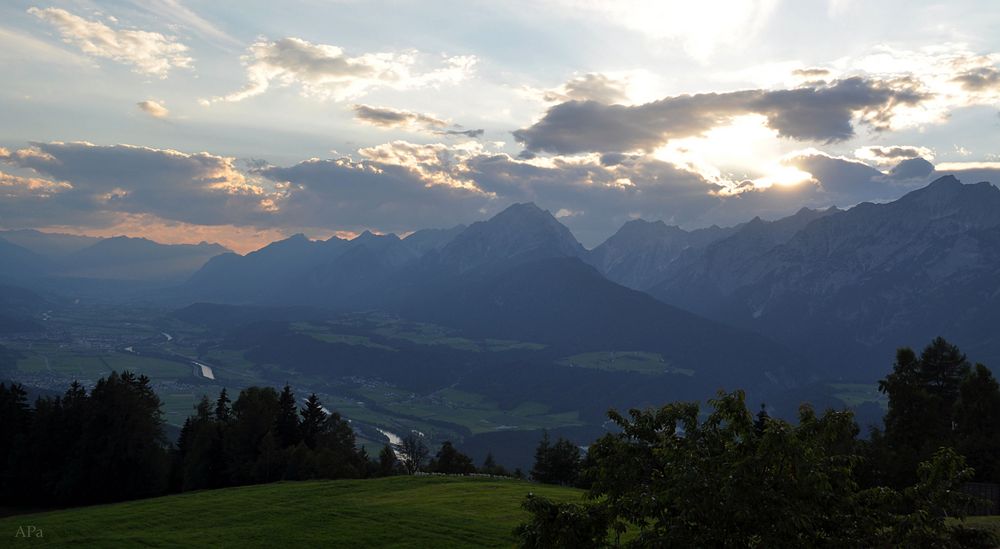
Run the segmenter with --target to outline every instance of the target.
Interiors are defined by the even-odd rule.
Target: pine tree
[[[899,487],[916,481],[916,467],[918,463],[929,459],[939,447],[954,446],[955,436],[953,419],[961,382],[968,374],[970,368],[965,356],[957,347],[938,337],[923,350],[919,358],[910,348],[898,349],[893,371],[879,383],[879,390],[889,396],[889,409],[884,419],[885,429],[885,442],[892,456],[883,466],[891,483]]]
[[[536,450],[535,463],[531,471],[531,477],[538,482],[565,485],[572,485],[576,483],[579,476],[581,464],[581,457],[579,448],[570,441],[561,437],[552,445],[547,432],[544,432],[542,440]]]
[[[226,423],[231,419],[231,410],[230,403],[231,401],[228,396],[226,388],[223,388],[220,392],[219,396],[216,402],[215,411],[215,420],[219,422]]]
[[[981,364],[977,364],[974,370],[961,384],[955,415],[957,450],[967,458],[968,464],[975,469],[975,479],[984,482],[1000,482],[1000,386],[988,368]]]
[[[296,445],[301,438],[300,431],[299,414],[294,395],[289,385],[286,384],[279,396],[278,404],[279,404],[278,414],[275,421],[275,429],[276,441],[280,448],[287,448]]]
[[[324,410],[321,402],[314,392],[307,400],[306,405],[301,411],[302,420],[300,425],[301,433],[301,438],[310,449],[315,449],[317,445],[317,439],[326,426],[327,418],[327,414]]]

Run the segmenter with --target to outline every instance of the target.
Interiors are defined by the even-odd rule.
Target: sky
[[[0,4],[0,227],[107,236],[126,234],[170,243],[213,241],[244,253],[300,231],[313,238],[354,235],[366,230],[401,233],[479,221],[516,202],[533,202],[555,214],[588,247],[594,247],[631,219],[660,220],[689,229],[788,216],[802,207],[820,208],[894,199],[946,173],[967,182],[1000,181],[1000,11],[994,1],[719,0],[683,1],[318,1],[74,0],[43,3],[11,0]]]

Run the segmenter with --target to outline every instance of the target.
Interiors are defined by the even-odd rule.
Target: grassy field
[[[519,505],[529,491],[563,501],[581,500],[583,491],[518,481],[451,477],[394,477],[370,480],[292,482],[190,493],[146,500],[11,517],[0,519],[0,539],[9,539],[7,546],[167,547],[279,547],[302,546],[339,547],[509,547],[513,545],[512,529],[527,517]],[[15,539],[18,527],[41,529],[43,538]]]
[[[609,351],[607,352],[592,352],[579,354],[561,359],[558,363],[574,367],[611,371],[629,371],[649,375],[676,374],[690,376],[695,374],[694,370],[674,367],[667,363],[660,354],[640,351],[625,351],[619,352]]]

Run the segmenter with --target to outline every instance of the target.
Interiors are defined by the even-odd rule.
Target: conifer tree
[[[286,384],[281,393],[278,402],[279,406],[278,410],[278,414],[275,421],[275,429],[276,441],[280,448],[285,448],[293,446],[297,444],[301,438],[300,433],[300,429],[299,414],[294,395],[289,385]]]
[[[225,423],[229,421],[231,417],[231,409],[230,405],[231,401],[228,396],[226,388],[223,388],[220,393],[216,402],[215,411],[215,420],[219,422]]]
[[[302,417],[300,429],[301,429],[301,438],[310,449],[315,449],[317,444],[317,439],[326,426],[327,418],[327,414],[324,410],[321,402],[314,392],[307,400],[305,407],[300,412]]]

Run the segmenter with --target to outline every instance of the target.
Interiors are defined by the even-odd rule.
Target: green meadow
[[[584,496],[581,490],[511,480],[435,476],[403,477],[362,480],[287,482],[198,492],[127,502],[0,518],[0,536],[6,547],[137,547],[289,547],[293,546],[346,547],[511,547],[516,542],[511,531],[528,516],[519,506],[529,492],[564,501],[578,501]],[[19,527],[25,532],[29,525],[42,532],[42,538],[16,538]]]

